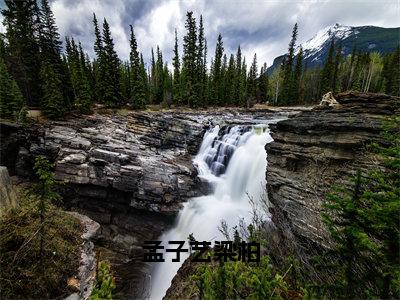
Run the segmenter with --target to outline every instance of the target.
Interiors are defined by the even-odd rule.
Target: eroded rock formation
[[[295,247],[306,251],[329,245],[329,239],[321,221],[321,205],[324,200],[326,192],[335,184],[349,184],[349,176],[354,175],[355,169],[368,170],[375,165],[376,161],[367,156],[365,152],[365,146],[372,142],[382,140],[380,135],[382,119],[387,116],[399,113],[399,98],[389,96],[381,94],[369,94],[348,92],[334,96],[341,106],[331,107],[317,107],[310,111],[306,111],[286,120],[280,122],[274,127],[272,136],[274,141],[266,146],[268,155],[267,184],[269,199],[273,206],[272,211],[273,221],[287,241],[294,243]]]

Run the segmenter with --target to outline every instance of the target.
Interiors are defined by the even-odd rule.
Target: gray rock
[[[321,207],[325,200],[325,195],[331,188],[333,184],[349,185],[348,179],[356,168],[366,171],[375,166],[376,161],[368,158],[363,151],[366,144],[381,141],[380,133],[382,117],[399,113],[400,98],[379,94],[350,93],[337,94],[336,99],[340,105],[333,107],[317,107],[310,111],[305,111],[291,118],[277,123],[272,130],[273,142],[266,145],[268,155],[267,180],[268,199],[274,205],[271,209],[273,220],[285,239],[295,244],[294,249],[299,250],[303,249],[307,251],[320,247],[329,247],[330,242],[329,235],[321,219]]]
[[[96,255],[94,251],[94,245],[92,241],[96,236],[100,228],[100,224],[94,221],[88,217],[84,215],[80,214],[76,212],[70,212],[70,214],[77,218],[81,223],[83,227],[83,231],[82,238],[84,242],[81,249],[81,257],[78,275],[78,279],[80,284],[80,296],[84,299],[88,299],[93,289],[96,279]]]
[[[18,199],[9,175],[7,168],[3,166],[0,166],[0,216],[4,214],[5,212],[11,208],[14,208],[18,206]]]

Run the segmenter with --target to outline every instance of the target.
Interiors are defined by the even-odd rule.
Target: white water
[[[249,129],[242,126],[237,126],[230,128],[229,132],[221,136],[219,125],[205,134],[202,144],[194,162],[198,169],[199,177],[213,185],[213,191],[210,195],[193,198],[188,201],[180,212],[175,226],[161,236],[162,244],[165,248],[169,248],[168,241],[186,241],[184,248],[188,248],[188,235],[193,233],[195,240],[203,241],[225,240],[218,228],[221,224],[221,220],[225,221],[230,228],[239,224],[242,218],[247,224],[251,222],[251,214],[252,208],[249,200],[249,196],[256,202],[260,197],[265,187],[266,153],[264,148],[265,144],[272,141],[267,125],[256,125]],[[163,251],[165,262],[157,263],[152,273],[150,298],[155,300],[162,299],[170,285],[173,278],[184,261],[188,257],[188,253],[181,253],[180,262],[170,262],[177,254]],[[176,248],[176,245],[171,245],[170,248]]]

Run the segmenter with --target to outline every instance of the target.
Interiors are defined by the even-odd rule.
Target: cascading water
[[[250,224],[252,207],[249,201],[249,197],[256,201],[261,197],[265,187],[266,153],[264,147],[266,143],[272,141],[267,125],[260,124],[253,126],[235,126],[221,133],[219,125],[206,132],[198,154],[194,159],[200,178],[209,182],[213,187],[213,194],[190,199],[179,213],[175,227],[162,235],[160,239],[163,245],[168,249],[168,241],[187,241],[189,234],[193,233],[196,240],[200,241],[225,240],[218,229],[223,219],[230,228],[239,224],[241,219]],[[184,261],[188,256],[187,252],[181,253],[180,262],[170,262],[177,254],[169,252],[164,252],[165,262],[157,263],[152,273],[150,299],[162,299],[170,285],[173,278]],[[187,242],[184,248],[188,248]]]

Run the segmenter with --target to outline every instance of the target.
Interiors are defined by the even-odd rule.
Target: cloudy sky
[[[260,0],[51,0],[51,4],[62,38],[66,35],[73,36],[81,41],[85,49],[92,56],[94,36],[91,13],[95,12],[99,20],[106,18],[110,25],[117,51],[121,59],[127,59],[129,52],[129,23],[134,26],[140,50],[144,53],[145,59],[149,59],[151,47],[160,46],[166,59],[170,62],[174,43],[174,29],[177,28],[180,43],[185,32],[184,27],[185,15],[188,10],[193,10],[197,20],[203,14],[210,58],[213,54],[217,35],[222,33],[225,51],[229,53],[235,52],[239,43],[249,61],[256,51],[259,64],[266,62],[269,66],[275,57],[285,52],[289,41],[292,28],[296,21],[299,25],[299,43],[303,42],[314,36],[318,30],[337,23],[354,26],[365,25],[373,25],[385,27],[400,27],[400,0],[332,0],[328,1],[316,0]],[[0,0],[0,6],[4,6],[4,1]]]

